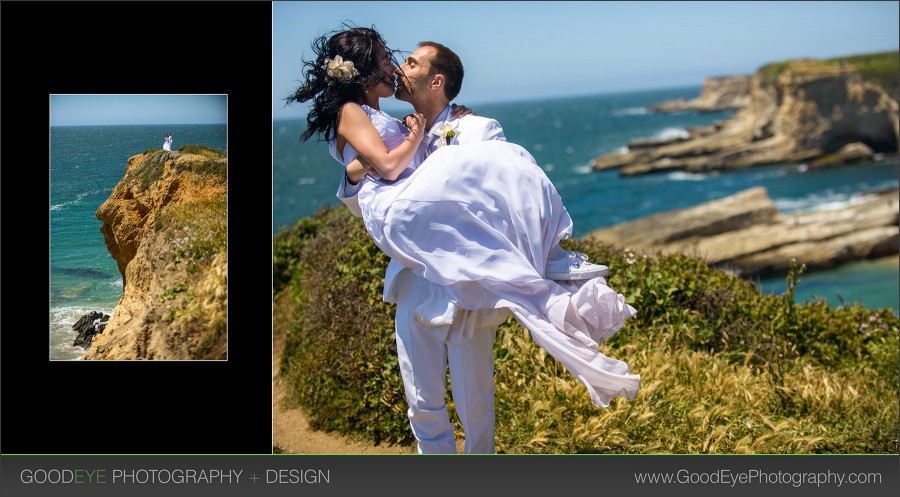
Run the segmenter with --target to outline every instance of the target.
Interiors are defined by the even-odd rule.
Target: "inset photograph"
[[[227,95],[126,95],[50,94],[49,270],[50,274],[49,300],[50,306],[49,360],[228,360]]]

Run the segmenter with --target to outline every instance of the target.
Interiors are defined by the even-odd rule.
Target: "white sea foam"
[[[617,117],[637,115],[645,115],[650,113],[649,109],[645,107],[629,107],[631,108],[617,109],[613,111],[613,115]]]
[[[296,184],[299,185],[308,185],[315,184],[316,182],[316,178],[314,177],[301,177],[296,180]]]
[[[873,194],[859,193],[850,194],[844,193],[838,193],[831,191],[826,191],[825,193],[811,194],[799,199],[774,199],[773,201],[780,212],[789,213],[816,212],[838,210],[863,203],[875,198]]]
[[[588,163],[577,165],[572,170],[577,174],[588,174],[593,172],[592,163],[588,162]]]
[[[690,173],[682,171],[676,171],[668,174],[667,178],[672,181],[702,181],[708,178],[714,174]]]
[[[86,196],[91,193],[97,193],[95,192],[86,192],[79,194],[75,200],[70,201],[59,204],[53,205],[50,207],[50,211],[57,211],[69,206],[76,204],[82,200]]]
[[[614,151],[614,153],[621,154],[626,154],[630,151],[628,147],[626,146],[622,146]]]
[[[658,140],[670,140],[684,138],[690,138],[690,133],[686,129],[678,127],[668,127],[655,134],[651,139]]]

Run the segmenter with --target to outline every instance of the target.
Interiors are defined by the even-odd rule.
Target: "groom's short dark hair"
[[[464,75],[464,69],[461,61],[458,55],[444,45],[435,42],[427,41],[423,41],[418,44],[419,48],[427,46],[434,48],[436,52],[431,62],[431,70],[430,75],[441,74],[445,76],[445,95],[450,102],[459,95]]]

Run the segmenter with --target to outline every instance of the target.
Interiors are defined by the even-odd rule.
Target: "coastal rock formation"
[[[588,237],[618,246],[664,253],[679,253],[703,259],[710,264],[735,270],[743,276],[757,276],[762,277],[786,274],[792,259],[805,263],[810,270],[829,268],[848,262],[900,254],[900,196],[897,189],[868,195],[858,203],[842,209],[790,215],[780,214],[764,188],[756,187],[725,198],[694,207],[661,213],[593,232]]]
[[[110,316],[98,311],[92,311],[80,318],[72,327],[77,334],[72,346],[82,346],[85,350],[89,348],[95,335],[103,332],[108,323]]]
[[[740,76],[729,76],[708,78],[704,80],[703,86],[699,97],[691,100],[679,99],[665,102],[651,106],[650,109],[659,113],[684,111],[713,112],[742,109],[750,103],[750,75],[742,75]]]
[[[128,159],[125,175],[114,188],[108,200],[97,209],[96,217],[104,223],[101,229],[108,249],[116,261],[123,278],[123,294],[104,332],[96,336],[84,359],[225,359],[227,348],[226,324],[227,320],[226,183],[227,158],[225,154],[206,147],[188,145],[176,151],[151,150]]]
[[[830,61],[798,60],[764,66],[751,78],[749,103],[730,118],[714,125],[690,130],[690,139],[673,142],[651,143],[597,158],[592,165],[597,170],[619,168],[621,175],[628,176],[659,171],[680,170],[695,172],[743,168],[766,164],[803,162],[820,158],[832,165],[840,164],[842,154],[835,154],[849,144],[858,143],[865,145],[875,154],[896,154],[900,140],[900,124],[898,120],[897,69],[897,51]]]

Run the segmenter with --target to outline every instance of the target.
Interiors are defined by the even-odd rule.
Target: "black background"
[[[2,2],[2,84],[0,215],[2,268],[0,326],[2,452],[26,454],[271,454],[271,367],[271,3],[263,2],[44,3],[46,2]],[[52,362],[48,360],[49,260],[49,94],[228,94],[229,178],[229,361],[92,361]]]

